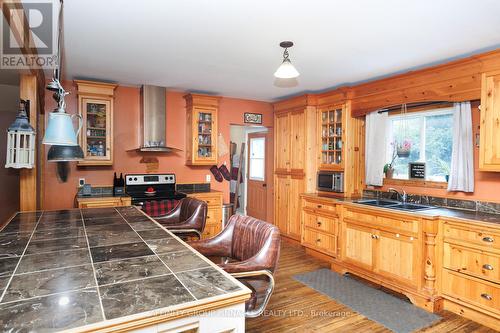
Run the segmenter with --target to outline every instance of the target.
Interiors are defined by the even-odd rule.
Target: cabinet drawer
[[[500,256],[479,250],[475,250],[448,243],[444,243],[444,253],[443,266],[451,270],[471,275],[497,283],[500,283]]]
[[[444,232],[443,232],[445,240],[453,242],[464,243],[472,245],[478,245],[484,249],[491,250],[500,250],[500,232],[496,232],[481,228],[474,227],[469,224],[465,225],[446,222],[444,225]]]
[[[353,210],[347,209],[344,213],[344,218],[345,218],[353,220],[360,222],[372,223],[376,223],[378,218],[374,215],[364,213]]]
[[[323,233],[306,227],[304,230],[303,241],[304,245],[319,251],[326,252],[332,254],[336,254],[337,244],[337,237],[330,234]]]
[[[191,194],[187,196],[192,197],[202,201],[205,201],[209,207],[217,207],[222,206],[222,197],[223,196],[218,193],[194,193],[196,194]]]
[[[327,233],[333,234],[337,234],[338,219],[321,216],[308,213],[304,213],[304,223],[305,227],[314,228]]]
[[[322,202],[309,200],[305,200],[304,208],[305,207],[309,208],[307,209],[312,209],[321,212],[323,212],[331,214],[337,214],[337,205],[333,204],[326,204]]]
[[[477,306],[496,313],[500,313],[500,286],[487,282],[481,282],[477,280],[469,278],[465,275],[459,273],[451,272],[445,269],[443,273],[443,292],[444,294],[455,298],[464,302],[470,303]]]
[[[377,220],[378,224],[382,227],[386,227],[393,230],[398,231],[405,232],[409,232],[414,234],[418,232],[418,220],[414,220],[405,218],[394,218],[382,217],[378,217]]]

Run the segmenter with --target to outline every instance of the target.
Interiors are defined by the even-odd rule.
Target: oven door
[[[321,191],[333,191],[334,189],[334,174],[330,172],[319,172],[317,175],[317,189]]]

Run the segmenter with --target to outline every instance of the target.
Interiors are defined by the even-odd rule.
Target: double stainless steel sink
[[[431,206],[412,203],[409,203],[391,200],[381,199],[363,199],[361,200],[353,201],[356,203],[371,206],[380,207],[399,210],[410,211],[418,211],[437,208],[438,207]]]

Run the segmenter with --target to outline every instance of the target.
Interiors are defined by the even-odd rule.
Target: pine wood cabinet
[[[186,118],[186,165],[212,165],[217,164],[218,156],[217,142],[218,130],[218,109],[219,97],[196,94],[189,94],[184,97],[186,101],[186,109],[187,113]]]
[[[104,166],[113,164],[113,111],[114,91],[117,85],[113,84],[78,80],[74,80],[77,86],[78,100],[78,112],[82,119],[82,127],[79,136],[80,144],[84,153],[84,160],[78,162],[78,166]]]
[[[316,160],[310,153],[315,151],[316,139],[316,108],[311,104],[315,102],[306,98],[295,100],[291,103],[282,104],[278,103],[274,105],[275,112],[274,123],[275,143],[274,178],[274,222],[280,229],[282,235],[297,241],[301,241],[301,211],[300,194],[315,190]]]
[[[202,234],[202,239],[211,238],[213,237],[222,231],[222,209],[223,193],[216,191],[209,192],[203,192],[188,194],[188,197],[192,197],[206,202],[208,207],[205,228]]]
[[[78,208],[97,208],[112,207],[131,206],[131,197],[127,196],[123,196],[121,197],[80,197],[76,198],[76,203]]]
[[[479,169],[483,171],[495,171],[500,172],[500,71],[485,73],[482,74],[481,102],[480,137],[479,158]]]
[[[376,213],[370,213],[354,208],[348,207],[344,209],[342,228],[341,245],[342,261],[349,264],[375,274],[380,278],[413,288],[417,288],[423,273],[421,261],[421,255],[423,244],[417,236],[420,232],[417,221],[395,214],[388,216],[380,216]]]

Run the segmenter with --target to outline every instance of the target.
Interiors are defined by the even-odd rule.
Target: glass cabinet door
[[[321,146],[321,165],[326,168],[330,167],[335,168],[340,168],[343,164],[343,112],[342,108],[334,108],[320,111],[320,120],[321,128],[320,126]]]
[[[197,109],[195,113],[196,132],[196,141],[197,143],[195,149],[196,159],[203,160],[216,160],[216,152],[215,145],[216,141],[215,137],[216,133],[214,111],[209,109]]]
[[[101,160],[105,161],[110,159],[111,150],[110,149],[111,142],[110,131],[111,122],[110,115],[110,102],[106,100],[90,99],[83,99],[83,107],[84,113],[83,117],[84,125],[82,129],[82,139],[83,137],[82,147],[84,151],[84,160]]]

